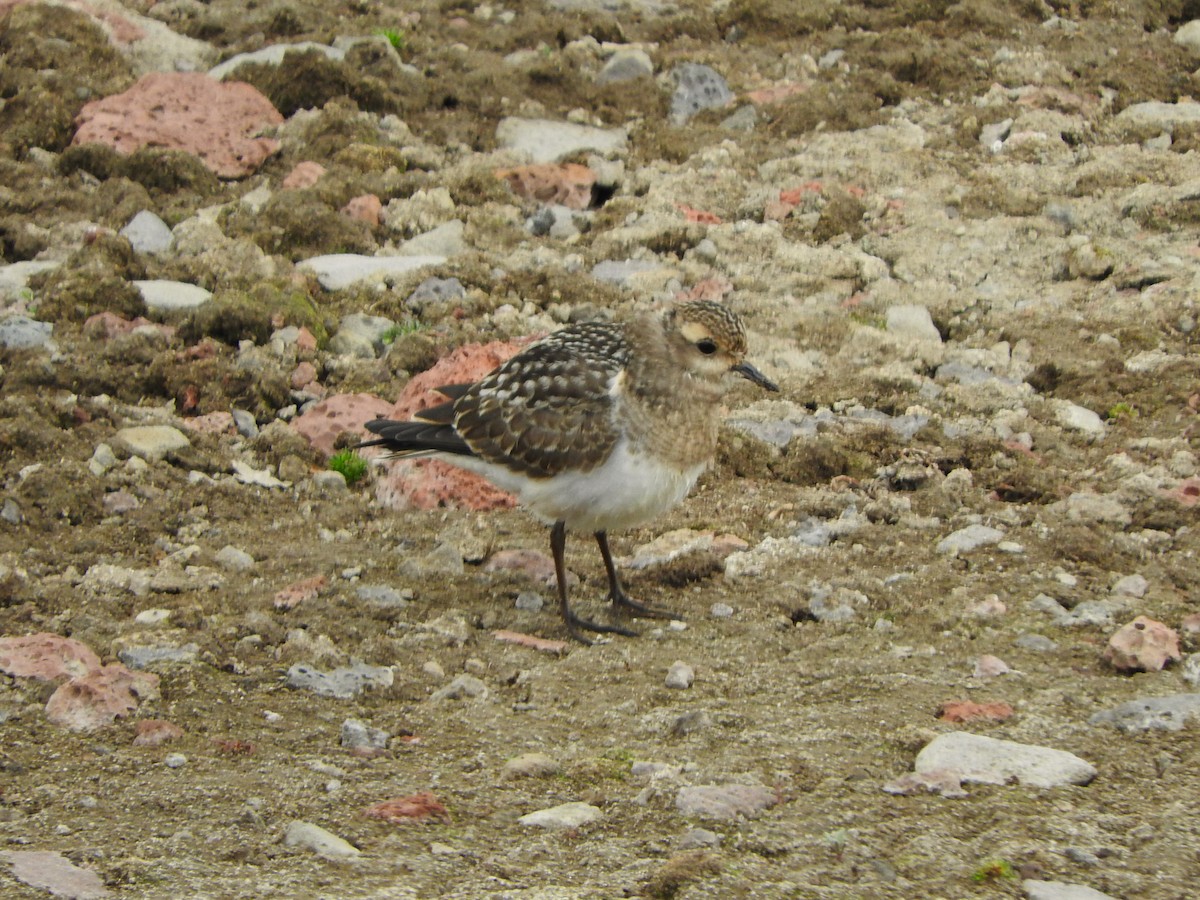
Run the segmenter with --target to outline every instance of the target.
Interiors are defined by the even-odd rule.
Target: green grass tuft
[[[345,449],[334,454],[329,460],[328,469],[342,473],[348,485],[352,485],[359,481],[366,474],[368,462],[352,449]]]

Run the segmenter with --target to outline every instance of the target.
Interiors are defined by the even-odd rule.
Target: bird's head
[[[733,372],[770,391],[778,391],[779,387],[745,359],[747,348],[746,332],[740,317],[722,305],[711,301],[695,301],[677,305],[666,314],[665,322],[668,339],[676,356],[684,367],[692,376],[714,382],[720,381],[726,372]]]

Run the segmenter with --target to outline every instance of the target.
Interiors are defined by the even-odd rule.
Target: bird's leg
[[[606,532],[602,530],[594,533],[602,556],[609,580],[609,596],[615,606],[623,608],[637,615],[653,618],[675,619],[680,617],[671,611],[646,605],[630,598],[623,590],[610,550]]]
[[[580,629],[601,633],[612,633],[628,636],[637,636],[636,632],[620,626],[612,625],[602,625],[578,616],[569,608],[566,581],[566,573],[564,561],[566,536],[566,529],[564,521],[557,521],[551,529],[550,540],[558,586],[560,613],[571,637],[587,645],[594,643],[581,633]]]

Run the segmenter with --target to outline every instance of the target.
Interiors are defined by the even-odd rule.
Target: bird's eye
[[[717,344],[712,340],[707,338],[697,341],[696,346],[699,351],[705,355],[713,355],[717,350]]]

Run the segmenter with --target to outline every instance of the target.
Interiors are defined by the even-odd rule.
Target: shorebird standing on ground
[[[642,525],[682,501],[715,454],[721,402],[728,372],[735,373],[772,392],[779,388],[746,360],[746,332],[739,317],[719,303],[700,301],[680,304],[659,316],[648,315],[628,322],[574,324],[534,343],[474,384],[438,388],[449,400],[419,413],[412,421],[375,419],[365,426],[379,437],[360,446],[382,446],[398,457],[433,457],[477,473],[510,492],[538,518],[549,524],[561,615],[572,638],[590,643],[580,630],[635,636],[625,627],[594,622],[575,615],[568,602],[564,556],[566,530],[592,532],[600,548],[613,605],[635,615],[670,618],[670,613],[635,601],[624,593],[608,543],[608,531]]]

